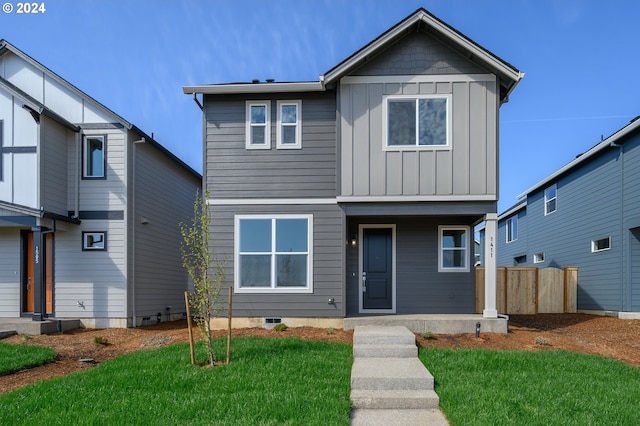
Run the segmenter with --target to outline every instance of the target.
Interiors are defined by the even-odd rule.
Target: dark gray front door
[[[378,309],[389,310],[393,308],[392,291],[393,282],[392,259],[392,229],[388,228],[363,228],[363,269],[362,273],[363,281],[363,309]]]

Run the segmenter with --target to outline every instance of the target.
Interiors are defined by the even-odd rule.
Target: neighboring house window
[[[105,175],[106,163],[106,136],[102,135],[103,136],[84,136],[83,151],[83,178],[88,179],[103,179],[107,176]]]
[[[508,243],[517,240],[518,236],[518,219],[517,215],[510,218],[506,221],[506,242]]]
[[[607,237],[602,239],[592,240],[591,243],[591,251],[593,252],[597,252],[609,250],[611,247],[611,237]]]
[[[246,149],[271,149],[270,113],[270,101],[254,101],[246,103]]]
[[[544,191],[545,203],[545,215],[555,212],[557,209],[557,185],[555,184],[548,188]]]
[[[278,215],[276,216],[236,216],[235,223],[236,270],[235,283],[236,291],[249,293],[254,292],[312,293],[312,264],[313,230],[312,215]]]
[[[277,149],[299,149],[302,147],[301,142],[302,137],[300,113],[301,111],[301,100],[295,101],[278,101],[277,104],[278,109],[277,114]]]
[[[106,238],[107,232],[82,232],[83,246],[83,251],[103,251],[107,250]]]
[[[451,123],[450,96],[446,95],[434,95],[430,96],[390,96],[385,98],[386,114],[385,120],[386,128],[386,138],[384,149],[389,150],[417,149],[424,148],[432,149],[437,148],[448,148],[450,144]]]
[[[526,255],[522,255],[514,257],[514,266],[517,266],[526,264],[527,259]]]
[[[545,260],[545,256],[544,252],[542,252],[534,254],[533,259],[534,263],[543,263]]]
[[[469,227],[465,226],[439,226],[439,271],[444,272],[469,271]]]

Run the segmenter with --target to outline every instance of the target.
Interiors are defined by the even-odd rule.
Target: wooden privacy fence
[[[512,314],[561,313],[575,313],[577,309],[577,267],[566,267],[562,269],[552,267],[541,269],[534,267],[497,267],[497,309],[499,313]],[[485,272],[484,267],[475,267],[475,308],[477,313],[482,313],[485,305]]]

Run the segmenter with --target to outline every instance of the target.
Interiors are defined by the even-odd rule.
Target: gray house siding
[[[180,246],[182,240],[178,223],[189,223],[193,215],[193,207],[196,191],[202,183],[195,175],[190,173],[149,144],[130,144],[130,149],[135,150],[135,164],[131,173],[135,173],[135,182],[130,182],[131,193],[129,198],[135,200],[128,206],[131,213],[129,231],[132,235],[128,249],[135,261],[129,267],[135,267],[134,276],[135,283],[130,286],[131,292],[135,291],[136,316],[156,316],[157,312],[167,314],[166,307],[171,306],[170,313],[184,312],[184,293],[187,289],[188,277],[181,261]],[[137,136],[129,134],[131,140]]]
[[[528,194],[525,214],[526,220],[519,220],[519,238],[517,243],[505,244],[504,231],[507,217],[500,220],[499,227],[499,244],[498,256],[500,266],[511,266],[515,255],[526,252],[528,265],[561,267],[574,266],[579,267],[578,286],[578,308],[588,310],[619,311],[640,311],[638,300],[640,284],[638,280],[637,228],[640,224],[640,136],[636,130],[635,134],[617,142],[619,146],[608,147],[595,156],[563,175]],[[555,183],[557,187],[557,211],[544,216],[544,190]],[[610,249],[592,252],[592,241],[610,237]],[[535,265],[532,258],[537,253],[544,253],[544,262]]]
[[[499,247],[497,251],[497,264],[500,266],[516,266],[516,257],[526,256],[526,262],[532,261],[532,254],[527,252],[527,237],[528,233],[527,212],[525,208],[499,221],[498,225],[497,236]],[[517,216],[517,237],[516,241],[506,242],[506,226],[507,220],[515,216]]]
[[[41,132],[40,153],[40,158],[45,159],[41,161],[41,173],[40,177],[41,199],[41,205],[45,210],[66,216],[68,211],[67,205],[68,195],[67,168],[68,169],[69,158],[67,153],[68,145],[73,142],[75,137],[73,133],[49,118],[41,115],[40,132]]]
[[[20,314],[20,290],[21,274],[20,249],[21,245],[20,238],[20,230],[16,228],[6,228],[0,227],[0,317],[18,317]]]
[[[497,162],[496,155],[497,128],[495,82],[486,81],[464,82],[411,83],[401,84],[363,83],[341,84],[341,112],[343,116],[341,127],[341,196],[447,195],[484,195],[496,196],[497,184],[494,174]],[[429,94],[433,93],[452,94],[452,145],[450,150],[383,151],[382,112],[383,96],[395,94]],[[475,112],[469,116],[469,110]]]
[[[226,287],[234,286],[234,215],[271,214],[313,214],[313,294],[275,294],[266,292],[258,294],[235,293],[233,297],[233,314],[237,317],[260,317],[264,316],[285,317],[344,317],[343,264],[345,242],[343,233],[344,225],[344,214],[337,205],[245,205],[241,206],[220,206],[210,207],[212,244],[219,258],[223,261],[226,275]],[[327,303],[329,298],[335,298],[335,304],[331,305]]]
[[[383,216],[379,217],[348,217],[347,226],[348,235],[358,234],[359,224],[396,224],[396,314],[474,313],[475,299],[474,274],[472,267],[466,272],[438,272],[438,254],[439,246],[438,226],[443,225],[460,225],[469,226],[471,233],[478,218],[449,216],[435,217],[402,217]],[[347,305],[347,316],[359,316],[359,271],[358,248],[350,246],[346,250],[347,254],[346,277]],[[470,238],[471,244],[468,248],[468,262],[472,265],[473,259],[473,238]]]
[[[219,97],[206,97],[205,117],[206,121],[205,171],[206,187],[214,198],[293,198],[336,197],[336,115],[335,92],[297,94],[290,93],[252,97],[256,100],[270,100],[271,124],[270,149],[247,150],[245,146],[245,123],[246,97],[231,96]],[[276,149],[276,134],[277,100],[296,100],[301,100],[302,149]]]

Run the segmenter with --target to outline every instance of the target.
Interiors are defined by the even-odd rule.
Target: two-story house
[[[266,321],[283,321],[290,325],[323,323],[341,326],[344,318],[374,314],[474,313],[473,226],[485,220],[494,233],[497,218],[499,110],[524,74],[421,8],[319,77],[319,81],[217,84],[183,87],[203,106],[205,165],[203,176],[212,223],[212,242],[227,268],[228,283],[233,286],[236,324],[259,325]],[[495,319],[495,266],[493,276],[489,267],[485,316]],[[493,256],[493,243],[485,248]]]
[[[179,221],[190,221],[195,193],[201,185],[201,176],[142,131],[3,39],[0,43],[0,317],[15,318],[26,316],[38,320],[50,317],[79,319],[86,327],[122,327],[140,325],[145,317],[154,322],[160,317],[165,320],[185,311],[183,292],[187,289],[188,279],[181,265]]]
[[[498,231],[498,265],[503,266],[521,265],[547,267],[578,266],[577,306],[580,311],[596,313],[613,312],[622,317],[640,317],[640,218],[640,120],[636,119],[521,194],[522,201],[499,216]]]

